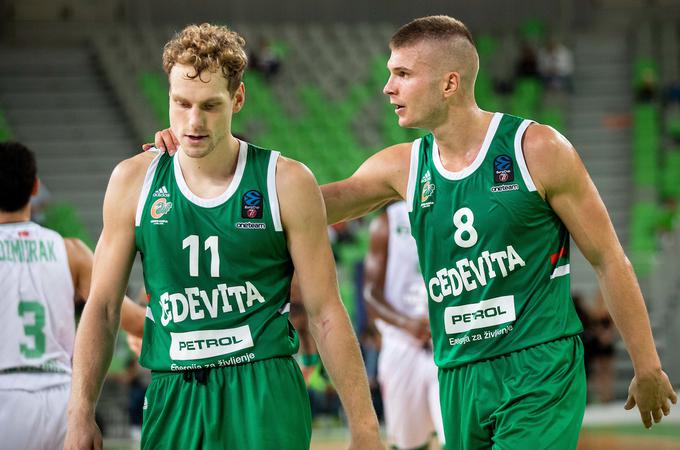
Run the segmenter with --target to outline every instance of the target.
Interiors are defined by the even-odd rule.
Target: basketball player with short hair
[[[0,147],[0,288],[3,294],[0,303],[0,317],[3,325],[0,329],[0,438],[0,449],[62,449],[66,430],[66,409],[71,382],[71,363],[75,333],[74,300],[85,300],[89,294],[92,264],[92,253],[80,239],[64,239],[57,233],[30,221],[31,213],[30,198],[39,191],[35,157],[29,149],[17,142],[1,142]],[[144,309],[126,298],[121,325],[129,332],[142,336],[144,323]]]
[[[442,447],[444,442],[436,364],[434,365],[427,308],[427,293],[418,262],[416,243],[412,236],[406,204],[402,201],[393,203],[370,223],[370,247],[364,263],[364,298],[368,309],[381,335],[381,346],[378,364],[378,378],[382,392],[388,444],[397,449],[425,449],[435,433]]]
[[[142,449],[211,448],[299,450],[309,447],[311,430],[310,406],[302,376],[292,356],[298,347],[298,337],[287,319],[291,277],[295,269],[312,334],[345,408],[351,434],[351,449],[382,448],[356,338],[339,297],[321,193],[311,173],[302,164],[232,137],[231,118],[244,106],[245,89],[241,79],[247,63],[243,39],[226,27],[204,24],[188,26],[166,44],[162,59],[170,84],[170,124],[182,147],[174,157],[148,152],[121,162],[113,172],[104,203],[104,228],[96,251],[92,293],[76,339],[74,385],[69,406],[69,428],[66,449],[101,448],[101,435],[95,424],[93,413],[117,328],[118,295],[125,284],[136,251],[142,255],[146,289],[150,297],[140,363],[153,371],[147,394],[141,445]]]
[[[634,271],[622,248],[605,207],[578,154],[566,138],[552,128],[506,114],[479,109],[473,92],[480,61],[472,36],[463,22],[447,16],[430,16],[414,20],[400,28],[390,40],[389,78],[383,90],[394,106],[400,126],[430,130],[423,138],[382,149],[363,163],[349,179],[321,186],[329,223],[360,217],[396,199],[406,200],[429,300],[429,314],[436,362],[439,368],[440,395],[447,448],[575,448],[585,407],[586,392],[582,344],[577,336],[582,329],[569,294],[569,235],[596,271],[605,301],[631,357],[635,371],[625,408],[638,407],[643,424],[648,428],[668,414],[677,397],[662,367],[656,350],[644,301]],[[157,133],[156,142],[173,150],[173,138],[167,130]]]

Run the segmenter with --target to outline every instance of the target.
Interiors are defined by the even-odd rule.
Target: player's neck
[[[229,134],[225,138],[213,151],[201,158],[191,158],[182,151],[178,152],[179,161],[183,176],[188,186],[193,193],[201,197],[210,198],[219,195],[226,190],[234,175],[238,160],[240,141]]]
[[[446,120],[432,131],[439,149],[440,158],[447,170],[458,171],[463,169],[473,162],[481,148],[494,114],[480,109],[476,106],[451,110]]]
[[[30,203],[20,210],[11,212],[7,212],[0,210],[0,224],[14,223],[25,222],[30,221],[31,216],[30,213]]]

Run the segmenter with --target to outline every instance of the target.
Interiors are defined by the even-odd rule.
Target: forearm
[[[366,301],[366,306],[369,313],[372,317],[383,320],[385,322],[399,328],[405,328],[408,322],[409,317],[393,308],[383,297],[383,293],[368,285],[364,293],[364,297]]]
[[[318,349],[325,367],[329,374],[339,395],[347,416],[350,430],[353,434],[364,432],[378,432],[378,422],[370,400],[370,394],[367,377],[357,341],[346,312],[338,300],[333,306],[329,306],[316,317],[310,315],[310,330],[316,341]]]
[[[96,405],[101,389],[103,381],[111,360],[120,317],[119,310],[112,310],[104,307],[90,300],[84,310],[78,329],[74,352],[72,385],[68,416],[93,417]]]
[[[387,199],[379,200],[374,200],[368,199],[362,189],[354,187],[345,182],[336,182],[320,186],[323,196],[326,209],[327,223],[332,224],[357,218],[362,217],[371,212],[378,209],[396,197],[393,196]],[[363,200],[358,202],[357,198]]]
[[[125,331],[137,337],[143,337],[144,325],[146,314],[146,308],[138,304],[126,296],[125,296],[121,310],[121,318],[120,325]]]
[[[660,370],[661,366],[652,335],[648,314],[637,280],[631,265],[627,258],[622,255],[618,257],[611,257],[599,267],[595,267],[598,277],[603,296],[613,320],[621,335],[632,360],[636,375],[641,375],[647,372]]]

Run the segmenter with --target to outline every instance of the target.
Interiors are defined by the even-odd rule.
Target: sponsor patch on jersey
[[[245,219],[259,219],[263,217],[263,199],[262,195],[259,191],[255,190],[250,190],[245,193],[242,198],[241,217]]]
[[[237,229],[248,230],[262,230],[266,229],[266,225],[265,223],[243,222],[238,222],[234,224]]]
[[[166,219],[159,220],[164,216],[172,209],[173,203],[166,200],[166,198],[160,198],[153,202],[151,207],[150,212],[152,218],[151,223],[156,224],[164,224],[168,222]]]
[[[477,303],[460,306],[447,307],[444,312],[444,320],[445,330],[447,334],[455,334],[465,332],[474,329],[489,327],[514,321],[516,318],[515,311],[514,296],[510,295],[485,300]]]
[[[519,185],[517,184],[510,184],[506,185],[492,186],[490,189],[491,192],[496,193],[504,192],[513,191],[519,190]]]
[[[232,353],[255,346],[254,345],[250,329],[248,325],[230,329],[212,330],[202,330],[180,333],[170,333],[171,337],[171,342],[169,354],[170,358],[177,361],[196,360],[216,357]]]
[[[494,183],[501,183],[512,182],[514,179],[514,167],[513,163],[512,158],[507,155],[498,155],[494,160],[493,167],[494,165]]]

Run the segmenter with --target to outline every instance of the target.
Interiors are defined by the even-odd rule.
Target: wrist
[[[356,424],[349,423],[348,425],[350,430],[350,433],[354,436],[364,436],[379,435],[380,431],[379,424],[376,416],[369,420],[362,420],[360,423]]]
[[[659,375],[662,371],[661,363],[658,360],[656,363],[634,364],[634,372],[635,376],[638,380]]]

